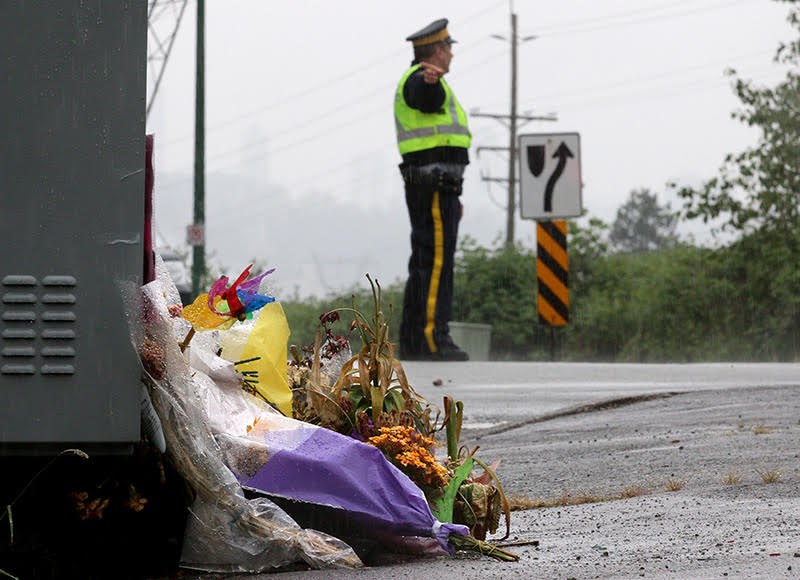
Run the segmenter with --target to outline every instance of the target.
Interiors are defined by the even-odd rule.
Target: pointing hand
[[[438,83],[440,78],[445,74],[445,70],[437,66],[424,61],[420,63],[423,74],[424,81],[429,84],[434,84]]]

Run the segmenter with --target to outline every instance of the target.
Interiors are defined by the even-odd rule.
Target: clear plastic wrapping
[[[245,497],[241,484],[226,462],[226,458],[245,457],[257,461],[258,455],[251,448],[234,450],[244,440],[239,437],[264,414],[277,413],[267,405],[242,391],[235,383],[235,373],[220,359],[209,355],[205,349],[216,337],[208,336],[193,343],[189,353],[180,352],[179,344],[186,329],[181,320],[170,315],[170,306],[180,304],[177,291],[161,262],[157,260],[157,279],[141,288],[140,293],[128,288],[129,317],[134,345],[141,352],[146,340],[153,346],[153,364],[145,362],[144,380],[154,408],[161,422],[167,455],[195,494],[187,524],[180,564],[186,567],[212,571],[257,572],[303,561],[315,568],[360,566],[361,562],[350,546],[338,539],[320,532],[303,529],[283,510],[266,498],[250,499]],[[206,373],[188,364],[190,359]]]

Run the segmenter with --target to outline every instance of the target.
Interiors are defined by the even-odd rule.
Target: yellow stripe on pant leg
[[[424,333],[430,352],[438,352],[438,347],[434,340],[435,315],[436,311],[438,291],[440,281],[443,262],[443,228],[440,204],[439,191],[433,193],[431,213],[434,229],[434,256],[431,274],[427,301],[426,316],[426,323]]]

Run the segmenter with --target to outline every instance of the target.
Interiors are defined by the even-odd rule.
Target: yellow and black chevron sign
[[[567,245],[567,224],[565,220],[537,221],[537,253],[536,266],[538,293],[537,302],[538,315],[540,322],[553,326],[565,326],[569,320],[568,262]]]

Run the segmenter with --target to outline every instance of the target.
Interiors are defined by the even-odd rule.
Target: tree
[[[791,67],[783,81],[773,88],[757,86],[750,81],[738,78],[735,70],[729,69],[726,73],[734,79],[734,89],[744,108],[731,114],[734,118],[761,131],[758,145],[738,154],[728,154],[718,176],[709,180],[699,188],[683,187],[677,192],[684,199],[684,213],[689,218],[699,218],[706,222],[720,218],[723,229],[745,234],[758,230],[774,230],[796,239],[800,198],[800,155],[798,151],[800,140],[800,74],[796,72],[800,61],[800,38],[788,43],[781,43],[773,61]],[[786,20],[800,32],[800,8],[793,7]],[[796,5],[799,0],[776,0]]]
[[[664,249],[675,247],[678,242],[678,237],[675,232],[679,216],[671,210],[669,204],[663,206],[659,205],[656,194],[651,193],[648,189],[639,189],[632,191],[627,202],[618,209],[615,220],[612,225],[609,239],[617,250],[624,253],[637,253]]]
[[[569,221],[568,240],[569,270],[570,294],[577,299],[591,284],[594,271],[596,267],[609,253],[609,245],[607,241],[607,231],[610,227],[599,218],[589,217],[585,225],[580,225],[577,220]],[[588,216],[585,211],[583,217]]]
[[[719,176],[711,179],[698,188],[684,187],[677,192],[684,200],[684,214],[689,218],[698,218],[704,221],[719,220],[721,227],[737,236],[730,248],[728,259],[731,271],[739,272],[744,283],[740,298],[749,310],[751,321],[747,331],[759,344],[772,345],[768,350],[776,360],[792,360],[800,352],[800,211],[800,72],[800,35],[793,42],[779,44],[774,61],[789,67],[785,79],[771,89],[737,77],[734,69],[727,72],[734,80],[734,89],[744,107],[732,114],[734,118],[760,131],[757,145],[740,153],[727,155]],[[778,0],[793,5],[786,19],[800,33],[800,0]]]

